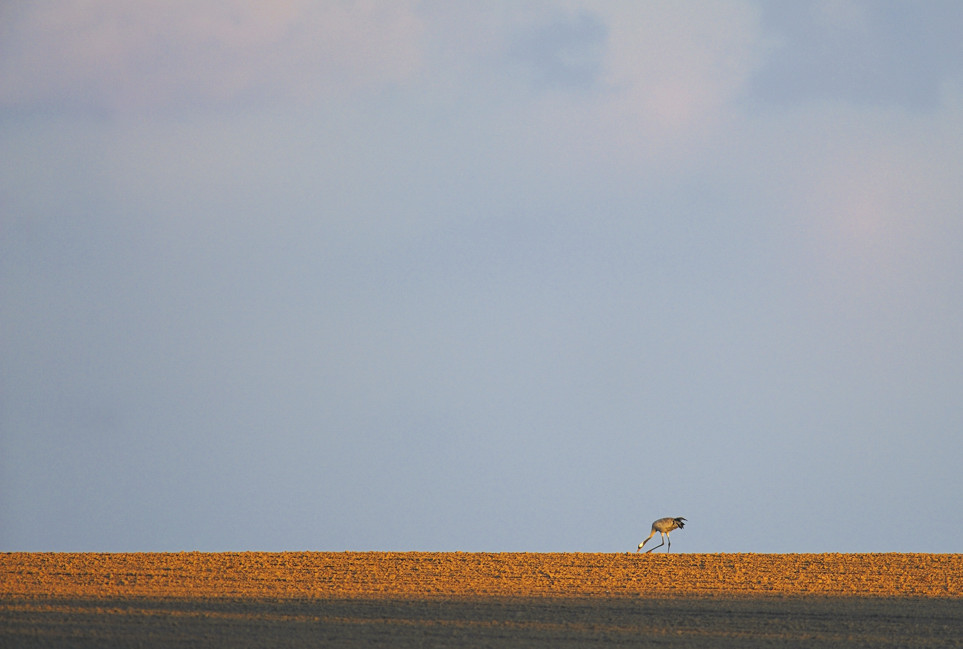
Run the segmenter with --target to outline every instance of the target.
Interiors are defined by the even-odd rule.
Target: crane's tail
[[[684,528],[685,523],[686,519],[682,517],[678,517],[673,519],[677,525],[680,529]]]

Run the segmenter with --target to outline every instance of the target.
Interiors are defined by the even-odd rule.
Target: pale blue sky
[[[963,8],[959,2],[365,2],[65,1],[0,5],[0,551],[298,550],[632,551],[657,517],[683,515],[691,522],[672,539],[679,552],[963,551],[963,423]]]

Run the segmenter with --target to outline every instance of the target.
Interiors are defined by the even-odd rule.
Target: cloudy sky
[[[691,522],[672,542],[682,552],[963,552],[963,76],[963,2],[910,0],[405,2],[61,0],[0,4],[0,551],[323,550],[632,551],[656,517],[683,515]]]

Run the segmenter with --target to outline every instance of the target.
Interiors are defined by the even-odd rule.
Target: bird
[[[651,532],[647,538],[639,544],[637,552],[641,551],[646,542],[652,538],[658,531],[661,535],[662,543],[649,549],[646,553],[652,552],[654,550],[669,541],[666,552],[669,552],[671,545],[669,538],[669,533],[674,530],[684,528],[686,519],[682,517],[665,517],[657,520],[652,523]]]

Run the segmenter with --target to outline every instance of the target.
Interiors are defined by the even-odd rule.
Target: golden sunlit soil
[[[963,646],[963,555],[899,554],[792,554],[370,553],[237,553],[116,554],[0,553],[0,647],[168,646],[461,646],[524,645],[549,647],[623,644],[629,646],[789,646],[802,644],[860,646]]]

